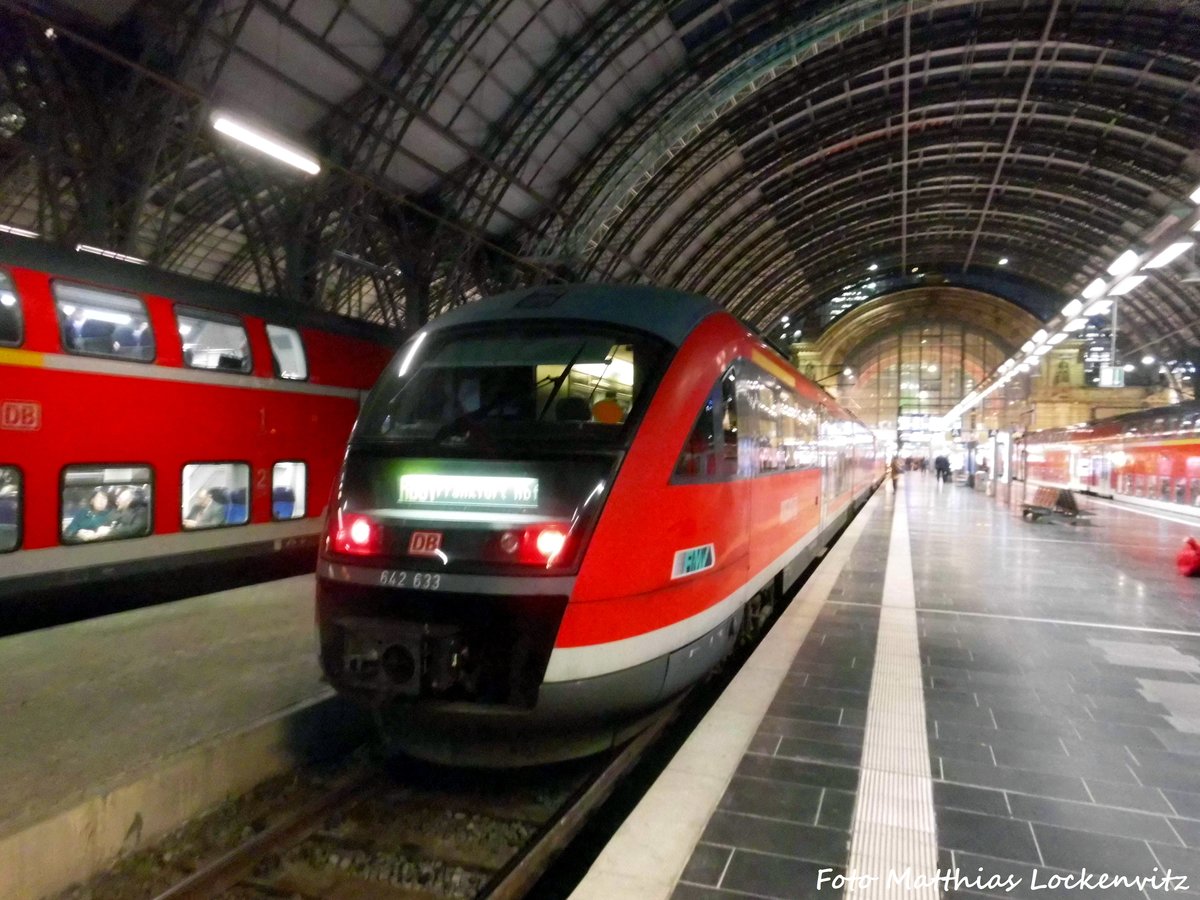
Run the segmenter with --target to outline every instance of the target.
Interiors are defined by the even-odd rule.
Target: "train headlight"
[[[329,539],[329,548],[332,552],[356,555],[373,555],[382,551],[382,532],[380,526],[369,517],[361,514],[344,512],[339,509],[332,518]]]

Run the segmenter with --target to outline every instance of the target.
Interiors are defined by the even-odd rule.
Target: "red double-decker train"
[[[323,510],[361,400],[394,350],[394,340],[383,328],[84,253],[70,253],[28,239],[0,237],[0,601],[65,584],[78,588],[106,579],[310,546],[315,551]]]
[[[1050,429],[1027,434],[1018,441],[1017,473],[1031,483],[1071,489],[1107,496],[1142,507],[1200,517],[1200,402],[1192,402],[1134,412],[1068,428]]]
[[[872,433],[726,311],[699,297],[645,287],[580,285],[524,290],[459,308],[423,328],[401,349],[366,402],[351,439],[318,563],[318,617],[323,668],[337,689],[374,705],[389,741],[411,754],[445,761],[509,764],[590,752],[617,741],[624,728],[712,670],[741,637],[755,634],[774,605],[882,477]]]

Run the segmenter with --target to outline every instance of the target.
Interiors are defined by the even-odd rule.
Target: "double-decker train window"
[[[181,524],[186,531],[245,524],[249,520],[250,468],[246,463],[196,463],[183,466]]]
[[[0,269],[0,346],[16,346],[21,343],[23,333],[21,307],[20,301],[10,277],[6,272]]]
[[[272,475],[272,519],[283,520],[303,518],[306,513],[306,464],[302,462],[286,461],[274,464]]]
[[[0,554],[16,550],[20,543],[21,533],[21,516],[22,484],[21,471],[16,466],[0,465]]]
[[[151,533],[153,475],[149,467],[108,464],[66,466],[62,471],[60,536],[63,543],[76,544],[141,537]]]
[[[245,329],[238,317],[194,309],[177,308],[176,312],[179,332],[183,348],[183,360],[186,367],[240,373],[251,372],[252,362]]]
[[[100,356],[146,362],[153,360],[155,355],[154,336],[143,301],[133,296],[72,283],[55,281],[53,287],[63,346],[68,352],[85,355]]]
[[[290,380],[306,380],[308,376],[304,349],[298,330],[277,325],[267,324],[266,328],[277,374],[280,378]]]

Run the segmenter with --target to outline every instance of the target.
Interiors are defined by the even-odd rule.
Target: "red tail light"
[[[570,524],[565,522],[555,522],[528,527],[522,530],[507,532],[500,537],[499,547],[516,562],[529,565],[548,566],[569,555]]]
[[[328,547],[331,552],[355,555],[374,555],[382,552],[382,526],[366,515],[338,510],[331,516],[328,537]]]

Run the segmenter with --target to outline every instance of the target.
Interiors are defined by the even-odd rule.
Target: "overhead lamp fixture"
[[[874,263],[872,263],[868,266],[868,270],[873,272],[877,270],[878,268],[878,264]]]
[[[1065,332],[1075,332],[1083,329],[1088,323],[1088,318],[1081,317],[1072,320],[1062,327]]]
[[[1142,357],[1141,361],[1143,365],[1151,365],[1156,362],[1156,358],[1152,355],[1148,354]]]
[[[848,366],[843,369],[843,375],[848,377],[854,375],[853,369]]]
[[[1025,353],[1029,353],[1034,347],[1034,342],[1031,340],[1025,342],[1021,347],[1021,352]]]
[[[105,257],[116,260],[141,265],[147,265],[147,260],[98,247],[82,244],[77,244],[75,248],[77,252],[84,252]]]
[[[998,260],[998,265],[1003,266],[1007,265],[1009,263],[1009,259],[1007,257],[1003,257]]]
[[[782,317],[781,322],[785,325],[789,323],[789,316],[784,316]]]
[[[1113,301],[1106,299],[1101,299],[1095,301],[1084,310],[1084,315],[1089,317],[1100,315],[1107,315],[1111,308]]]
[[[1048,332],[1044,329],[1039,329],[1031,338],[1034,344],[1042,344],[1048,338]]]
[[[40,235],[36,232],[10,225],[0,224],[0,232],[26,238],[36,238]]]
[[[917,273],[919,271],[919,267],[915,266],[911,268],[911,272],[913,273]]]
[[[1200,231],[1200,220],[1199,220],[1191,226],[1191,231]]]
[[[1126,372],[1133,372],[1136,368],[1132,363],[1128,363],[1123,366],[1123,370]]]
[[[1060,332],[1050,337],[1047,343],[1052,346],[1060,343],[1067,339],[1068,335],[1066,332]]]
[[[1132,275],[1120,281],[1111,289],[1109,293],[1114,296],[1120,296],[1129,292],[1146,280],[1147,276],[1143,275]]]
[[[1192,203],[1200,205],[1200,186],[1196,186],[1198,187],[1190,194],[1189,198]]]
[[[238,121],[223,113],[214,113],[211,124],[215,130],[310,175],[317,175],[320,171],[320,166],[316,159],[288,146],[279,139]]]
[[[1103,294],[1106,288],[1106,284],[1105,279],[1097,278],[1085,287],[1082,292],[1082,296],[1086,299],[1093,299]]]
[[[1050,344],[1046,343],[1036,348],[1030,356],[1040,357],[1049,352],[1052,348]]]
[[[1021,364],[1016,371],[1023,373],[1027,373],[1031,370],[1032,366],[1031,362],[1026,361]]]
[[[1145,264],[1145,268],[1158,268],[1168,264],[1174,260],[1189,249],[1194,246],[1194,242],[1189,240],[1173,243],[1148,262]]]
[[[1133,271],[1138,267],[1139,255],[1131,249],[1125,251],[1116,258],[1109,266],[1107,270],[1109,274],[1118,277],[1125,275]]]
[[[1072,318],[1078,315],[1083,308],[1083,302],[1077,298],[1072,300],[1062,308],[1061,313],[1064,317]]]

